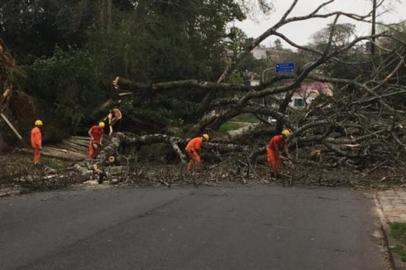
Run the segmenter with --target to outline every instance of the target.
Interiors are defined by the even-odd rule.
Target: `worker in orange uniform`
[[[31,144],[34,151],[34,155],[33,160],[34,165],[38,165],[40,163],[42,144],[42,134],[41,130],[43,126],[43,122],[40,120],[36,120],[34,124],[34,128],[31,131]]]
[[[200,169],[201,162],[200,151],[202,147],[203,142],[209,140],[209,135],[207,134],[203,134],[202,136],[196,137],[190,140],[187,144],[185,149],[190,159],[189,163],[188,164],[188,171],[192,171],[194,167],[196,170]]]
[[[88,149],[88,155],[90,159],[95,159],[99,153],[101,149],[102,141],[104,133],[105,122],[99,122],[98,125],[94,125],[89,129],[88,133],[90,137],[90,141]]]
[[[279,176],[282,168],[282,163],[280,155],[280,150],[284,151],[287,157],[289,157],[288,146],[286,139],[289,137],[291,132],[287,129],[284,129],[281,133],[280,135],[273,136],[267,146],[267,160],[269,165],[272,169],[272,173],[273,172],[275,176]]]

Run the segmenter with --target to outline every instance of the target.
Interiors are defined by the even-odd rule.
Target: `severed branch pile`
[[[323,8],[331,4],[334,0],[326,1],[307,15],[295,17],[290,16],[299,1],[295,0],[279,21],[248,45],[245,51],[236,57],[236,61],[227,66],[216,83],[194,80],[150,83],[139,83],[118,76],[113,82],[114,89],[118,92],[117,98],[131,100],[133,105],[148,103],[160,98],[171,101],[174,106],[187,106],[191,104],[197,109],[189,112],[199,121],[184,124],[189,128],[183,136],[175,136],[164,134],[155,134],[137,135],[129,133],[116,133],[108,146],[104,148],[98,159],[86,166],[101,174],[113,163],[123,165],[126,159],[124,153],[131,147],[136,153],[140,146],[164,143],[169,146],[176,155],[182,165],[187,161],[184,152],[185,138],[206,132],[215,134],[221,125],[241,114],[253,114],[258,120],[259,124],[235,137],[218,139],[214,135],[214,142],[206,145],[206,159],[211,176],[222,164],[228,163],[230,177],[237,177],[236,171],[249,178],[266,177],[268,169],[258,164],[263,164],[265,149],[264,144],[271,136],[280,132],[282,128],[287,127],[293,130],[293,134],[289,139],[290,148],[295,157],[289,170],[291,179],[295,177],[306,178],[306,173],[317,168],[323,168],[370,173],[400,167],[404,164],[404,155],[406,151],[406,67],[405,63],[406,43],[390,29],[373,36],[356,36],[344,44],[336,45],[334,40],[339,19],[344,18],[359,21],[370,22],[372,11],[364,15],[336,12],[323,13]],[[308,55],[308,61],[305,65],[298,67],[295,74],[278,76],[255,87],[224,82],[237,63],[249,52],[269,36],[277,36],[304,54]],[[283,26],[313,19],[332,19],[328,42],[320,49],[297,44],[279,31]],[[299,110],[289,107],[289,101],[304,81],[314,81],[328,83],[333,86],[334,93],[332,97],[320,96],[304,110]],[[340,77],[333,76],[327,71],[330,66],[340,64],[344,68],[359,70],[359,74],[347,74]],[[347,62],[343,56],[355,51],[360,54],[360,61]],[[377,50],[377,56],[370,55],[365,47],[372,39]],[[224,177],[223,170],[212,178]],[[202,96],[199,101],[189,97]],[[275,119],[275,123],[266,119]],[[157,157],[163,153],[156,153]]]

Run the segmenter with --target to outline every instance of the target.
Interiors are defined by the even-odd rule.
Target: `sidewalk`
[[[389,190],[377,192],[377,198],[381,206],[383,212],[387,221],[391,223],[395,222],[406,223],[406,191],[400,190]]]
[[[389,224],[394,222],[401,223],[406,223],[406,190],[388,190],[386,191],[380,191],[376,193],[376,200],[377,206],[381,213],[381,218],[382,224],[388,239],[388,244],[390,248],[396,245],[396,241],[390,237],[390,231]],[[401,270],[406,269],[406,263],[402,262],[399,257],[396,253],[392,252],[393,259],[395,266],[395,270]]]

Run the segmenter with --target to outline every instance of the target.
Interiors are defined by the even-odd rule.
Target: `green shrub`
[[[64,134],[75,133],[80,129],[88,126],[89,116],[105,98],[106,92],[100,82],[102,81],[99,75],[98,68],[91,57],[87,52],[78,50],[71,50],[67,51],[57,48],[53,56],[49,58],[44,58],[38,59],[30,66],[24,66],[27,76],[25,83],[24,88],[29,94],[33,96],[41,114],[36,117],[43,118],[49,131],[59,137]]]

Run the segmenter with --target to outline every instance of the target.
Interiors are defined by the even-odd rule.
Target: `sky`
[[[273,0],[274,8],[270,15],[258,17],[255,22],[251,19],[247,19],[241,22],[235,22],[234,26],[241,28],[249,37],[256,37],[264,32],[278,21],[289,7],[293,1],[291,0]],[[308,44],[312,39],[312,35],[319,30],[327,26],[334,19],[313,19],[311,20],[288,24],[278,30],[293,41],[303,45]],[[334,0],[336,1],[322,9],[319,13],[326,13],[340,10],[341,11],[365,15],[372,9],[371,0]],[[406,0],[386,0],[386,5],[378,10],[379,16],[377,20],[386,23],[395,23],[406,19]],[[308,14],[326,0],[300,0],[292,12],[290,16],[298,16]],[[371,30],[370,24],[364,23],[342,18],[338,23],[352,23],[356,25],[356,35],[368,35]],[[261,43],[269,48],[277,37],[270,37]],[[289,47],[286,43],[282,43],[284,47]]]

